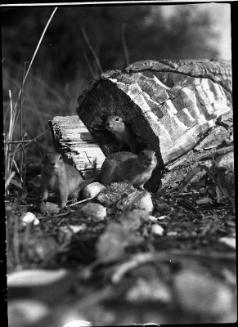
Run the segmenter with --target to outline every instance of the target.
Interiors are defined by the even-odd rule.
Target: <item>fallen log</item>
[[[132,64],[122,71],[117,70],[104,73],[98,80],[92,82],[89,88],[79,95],[77,113],[80,119],[77,120],[76,116],[68,117],[55,117],[50,123],[54,138],[58,146],[80,171],[86,172],[93,168],[93,161],[97,158],[97,169],[99,169],[105,157],[117,149],[117,141],[110,132],[105,129],[105,122],[108,116],[115,114],[121,116],[132,131],[138,143],[143,148],[148,147],[156,152],[159,164],[146,186],[150,191],[156,191],[159,187],[164,167],[168,167],[185,155],[189,157],[194,148],[199,152],[199,143],[201,151],[206,151],[203,146],[202,140],[210,135],[210,141],[217,137],[227,139],[228,135],[233,127],[233,123],[231,83],[231,65],[229,61],[191,60],[167,60],[153,61],[149,60]]]

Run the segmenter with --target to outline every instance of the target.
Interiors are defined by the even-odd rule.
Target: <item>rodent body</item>
[[[41,182],[42,192],[42,200],[45,201],[48,199],[49,192],[54,192],[59,196],[60,204],[61,208],[65,207],[67,202],[70,197],[76,200],[79,192],[84,185],[84,180],[79,172],[72,166],[66,163],[62,158],[61,154],[55,153],[47,153],[43,161]]]
[[[125,181],[135,186],[143,189],[145,183],[150,179],[151,175],[157,164],[157,160],[155,152],[151,150],[143,150],[137,155],[130,152],[119,152],[111,154],[110,156],[106,158],[102,166],[100,178],[101,183],[105,185],[115,182],[120,182]]]
[[[106,129],[112,133],[120,144],[120,148],[122,148],[125,143],[129,148],[131,152],[136,153],[137,147],[137,143],[135,137],[135,136],[130,129],[125,123],[121,117],[116,115],[112,115],[107,118],[105,125]]]

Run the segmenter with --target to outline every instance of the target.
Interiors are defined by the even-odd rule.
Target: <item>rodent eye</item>
[[[121,118],[117,117],[116,116],[115,121],[119,121],[120,119]]]
[[[59,157],[59,160],[62,160],[63,159],[61,154]]]

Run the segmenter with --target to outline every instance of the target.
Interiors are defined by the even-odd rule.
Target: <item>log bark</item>
[[[148,147],[156,152],[159,164],[147,186],[148,190],[155,191],[159,186],[163,168],[193,149],[216,124],[217,119],[232,112],[231,73],[231,65],[229,61],[191,60],[167,60],[153,61],[149,60],[132,64],[123,71],[110,71],[102,74],[99,80],[93,81],[88,89],[79,98],[77,112],[80,118],[84,123],[106,156],[114,151],[116,142],[112,135],[105,129],[104,125],[107,117],[114,114],[121,116],[132,130],[138,143],[143,147]]]

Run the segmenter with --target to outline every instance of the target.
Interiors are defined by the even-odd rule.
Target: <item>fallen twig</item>
[[[175,250],[157,253],[140,253],[135,255],[129,260],[119,265],[115,268],[115,273],[112,275],[111,280],[114,283],[118,283],[122,279],[125,274],[139,266],[139,265],[151,262],[166,261],[173,262],[179,260],[177,259],[189,258],[193,260],[198,258],[208,260],[222,260],[231,261],[231,260],[235,262],[236,258],[236,253],[219,253],[221,252],[205,253],[188,251],[184,252]]]
[[[83,203],[91,200],[95,198],[91,197],[89,198],[87,198],[73,203],[66,206],[67,207],[65,208],[70,207]]]

